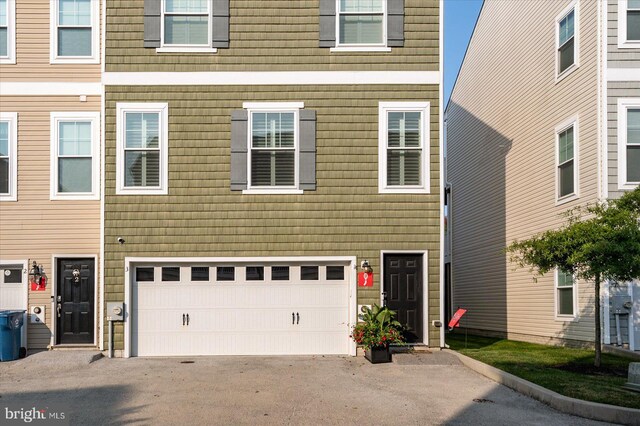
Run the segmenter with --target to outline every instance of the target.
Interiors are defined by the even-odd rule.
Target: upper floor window
[[[6,113],[2,112],[0,115],[0,201],[17,201],[17,113]]]
[[[117,176],[117,194],[167,194],[168,188],[168,104],[145,103],[133,104],[122,103],[117,105]]]
[[[579,13],[577,0],[569,5],[559,16],[556,21],[556,27],[557,39],[556,48],[557,52],[556,59],[558,77],[563,76],[578,66],[578,19]]]
[[[575,287],[575,281],[573,275],[565,272],[559,269],[556,269],[555,285],[556,289],[556,317],[559,319],[575,318],[577,309],[577,293]]]
[[[15,64],[15,0],[0,0],[0,64]]]
[[[99,113],[89,112],[52,112],[51,117],[51,188],[50,193],[51,199],[99,199],[99,136],[100,132],[99,119]]]
[[[209,47],[211,43],[210,24],[211,4],[211,0],[163,0],[163,46],[188,46]]]
[[[230,17],[229,0],[144,0],[144,48],[155,48],[158,53],[168,52],[215,53],[218,48],[229,48],[229,23]]]
[[[576,147],[577,137],[577,119],[572,119],[556,128],[556,161],[557,197],[558,201],[569,201],[577,196],[577,151]]]
[[[640,0],[618,0],[618,48],[640,48]]]
[[[429,118],[429,103],[391,102],[389,103],[380,103],[379,110],[379,192],[394,193],[394,192],[425,193],[429,191],[428,167],[429,152],[428,148],[429,132],[428,122]]]
[[[338,0],[338,46],[342,45],[346,46],[350,45],[385,46],[385,25],[386,1],[380,0]]]
[[[319,47],[329,47],[333,52],[348,51],[374,51],[387,52],[391,51],[391,47],[404,47],[404,0],[319,0],[320,23],[319,28]]]
[[[640,98],[619,98],[618,103],[618,175],[620,189],[632,189],[640,184]]]
[[[51,63],[99,63],[99,0],[54,0],[51,4]]]
[[[305,189],[311,190],[315,189],[316,130],[315,132],[316,118],[315,111],[304,109],[303,102],[276,102],[272,103],[243,103],[244,110],[234,111],[232,115],[231,150],[231,190],[242,190],[246,193],[286,193],[301,194]]]

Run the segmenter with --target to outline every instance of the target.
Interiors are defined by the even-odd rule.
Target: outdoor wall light
[[[30,282],[37,285],[40,285],[42,278],[42,269],[43,271],[42,265],[38,265],[36,261],[34,259],[31,269],[30,269],[28,274],[30,279]]]
[[[372,273],[373,271],[373,270],[368,261],[369,260],[363,260],[361,264],[361,270],[362,268],[363,272]]]

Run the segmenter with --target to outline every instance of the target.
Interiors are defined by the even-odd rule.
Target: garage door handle
[[[295,314],[296,313],[292,312],[292,324],[295,325]]]
[[[185,324],[186,317],[184,313],[182,316],[183,322],[183,327]]]
[[[296,312],[297,320],[297,324],[299,324],[300,317],[298,312],[297,314]]]
[[[186,319],[186,323],[188,327],[190,319],[189,317],[189,314],[187,314]]]

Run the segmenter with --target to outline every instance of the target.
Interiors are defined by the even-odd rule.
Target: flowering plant
[[[381,307],[374,304],[372,309],[366,306],[362,306],[362,313],[358,316],[362,321],[355,325],[352,331],[352,339],[359,345],[369,349],[376,347],[386,347],[390,344],[403,344],[403,339],[401,331],[403,327],[398,321],[393,320],[397,313],[385,307]]]

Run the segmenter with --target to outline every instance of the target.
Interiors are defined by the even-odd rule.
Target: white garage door
[[[131,355],[136,356],[230,355],[348,354],[350,345],[349,314],[349,275],[346,263],[304,265],[138,265],[133,268],[131,319]]]

